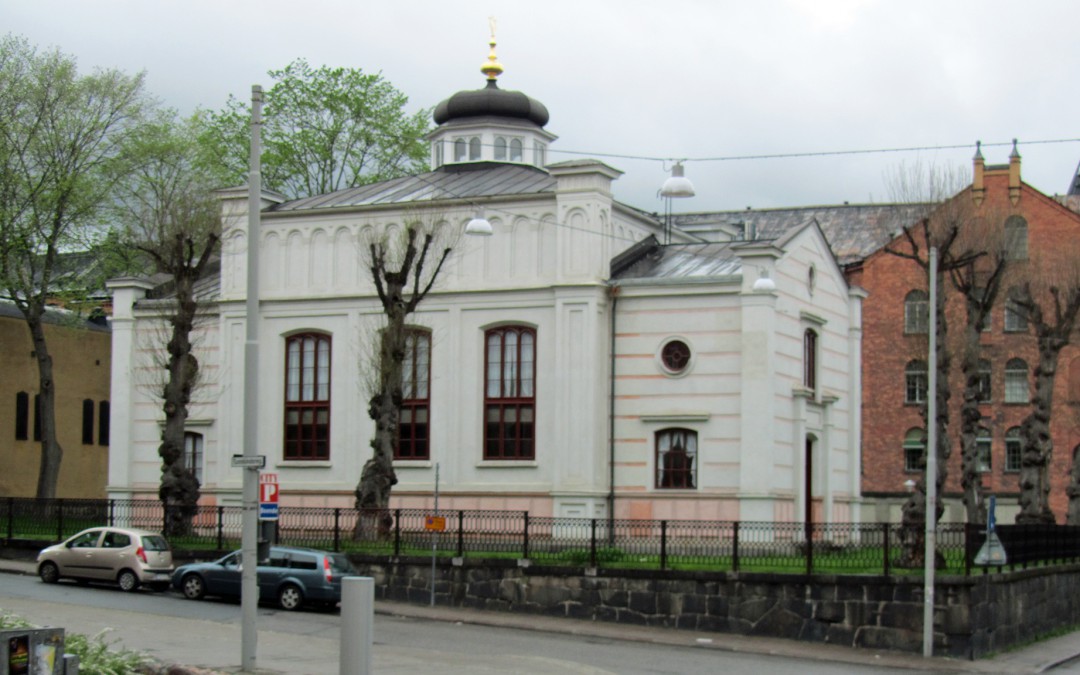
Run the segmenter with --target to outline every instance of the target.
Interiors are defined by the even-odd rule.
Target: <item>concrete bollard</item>
[[[340,675],[369,675],[372,671],[372,656],[374,609],[374,579],[369,577],[345,577],[342,581],[341,613],[340,662]]]

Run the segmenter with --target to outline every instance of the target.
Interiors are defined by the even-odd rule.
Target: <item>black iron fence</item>
[[[283,507],[278,511],[277,536],[279,543],[363,554],[526,559],[537,565],[570,565],[603,568],[675,569],[713,571],[754,571],[803,574],[921,574],[925,542],[921,534],[891,523],[816,523],[595,519],[530,516],[529,512],[507,511],[393,509],[387,512],[363,512],[348,508]],[[5,540],[41,540],[44,544],[62,540],[90,526],[114,525],[164,532],[165,511],[157,500],[103,500],[0,498],[0,530]],[[1007,554],[1009,567],[1080,561],[1080,527],[1049,525],[998,525],[997,532]],[[175,549],[226,551],[241,546],[242,508],[238,506],[199,506],[186,533],[168,537]],[[986,573],[973,562],[986,537],[982,528],[958,523],[937,526],[937,569],[954,574]]]

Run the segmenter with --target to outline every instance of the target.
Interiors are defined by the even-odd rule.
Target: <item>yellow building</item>
[[[57,313],[46,318],[45,332],[49,351],[53,359],[57,399],[57,426],[63,454],[57,492],[59,498],[104,498],[108,466],[111,332],[108,327]],[[0,497],[34,497],[36,492],[41,454],[35,400],[39,387],[39,375],[28,328],[21,314],[12,304],[0,303],[0,353],[4,358],[0,370],[0,484]]]

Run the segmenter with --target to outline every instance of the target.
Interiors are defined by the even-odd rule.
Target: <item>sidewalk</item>
[[[765,654],[819,661],[901,668],[916,672],[1030,674],[1042,673],[1080,657],[1080,631],[1047,640],[988,659],[970,661],[937,657],[926,659],[919,655],[895,652],[870,650],[814,643],[716,633],[700,633],[683,630],[637,626],[551,617],[379,601],[375,607],[375,613],[421,619],[462,623],[659,644],[684,645],[691,643],[697,647],[744,653]],[[33,576],[36,564],[29,560],[0,559],[0,572]],[[1079,672],[1063,666],[1056,672]]]

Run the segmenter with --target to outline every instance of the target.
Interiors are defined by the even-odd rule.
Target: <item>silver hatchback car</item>
[[[143,530],[115,527],[98,527],[85,530],[60,543],[42,550],[37,557],[38,575],[44,583],[55,583],[64,577],[84,581],[100,581],[116,583],[123,591],[132,591],[144,585],[156,591],[167,589],[174,569],[171,549],[165,538],[158,534]]]

